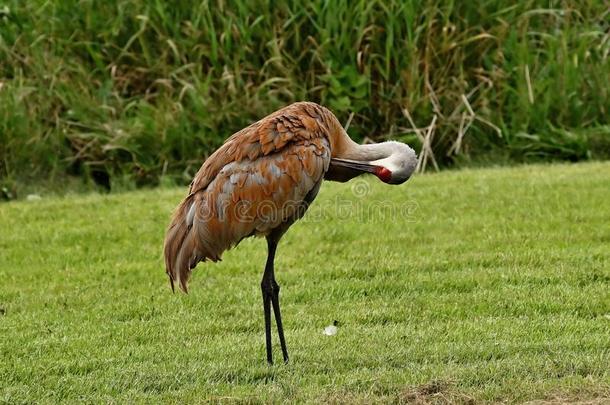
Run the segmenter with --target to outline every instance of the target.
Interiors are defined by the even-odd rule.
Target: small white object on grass
[[[323,331],[323,334],[329,336],[333,336],[337,334],[338,328],[334,325],[330,325],[326,327],[325,327]]]
[[[36,194],[29,194],[26,196],[26,200],[29,201],[36,201],[41,200],[42,197],[40,195]]]

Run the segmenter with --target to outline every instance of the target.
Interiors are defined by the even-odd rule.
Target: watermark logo
[[[354,196],[359,198],[363,198],[369,195],[371,190],[371,188],[370,184],[366,181],[362,179],[356,179],[351,186],[351,191]]]
[[[331,220],[348,221],[367,223],[399,222],[403,223],[416,222],[419,205],[416,200],[411,199],[399,201],[382,199],[373,193],[370,183],[364,180],[357,180],[351,186],[351,193],[339,195],[333,198],[318,198],[310,207],[304,200],[296,200],[276,201],[269,199],[258,201],[241,200],[234,202],[229,199],[210,201],[204,198],[197,202],[197,221],[205,221],[215,218],[221,221],[225,221],[241,223],[250,223],[254,222],[276,224],[292,219],[300,219],[309,222],[319,222]]]

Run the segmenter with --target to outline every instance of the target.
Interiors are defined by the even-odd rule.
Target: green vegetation
[[[246,239],[219,264],[199,264],[188,295],[170,293],[163,269],[160,246],[169,215],[186,190],[161,188],[108,195],[95,195],[4,203],[0,210],[0,402],[199,402],[209,399],[363,402],[426,399],[522,401],[541,398],[570,399],[610,398],[610,295],[610,259],[609,162],[569,165],[536,165],[505,169],[465,170],[417,176],[405,185],[392,188],[371,178],[343,185],[326,183],[306,218],[294,225],[279,247],[277,264],[291,364],[266,367],[262,310],[259,284],[266,252],[264,240]],[[338,335],[324,336],[321,329],[338,319]]]
[[[171,2],[167,1],[5,0],[0,7],[0,187],[7,198],[31,181],[64,182],[66,174],[118,188],[157,183],[163,178],[187,183],[205,156],[234,131],[292,101],[306,99],[330,106],[356,139],[393,137],[418,145],[421,141],[412,128],[435,127],[429,135],[439,165],[475,160],[526,161],[545,159],[577,160],[610,154],[610,94],[609,90],[610,18],[607,2],[601,0],[523,1],[490,0],[485,2],[423,1],[233,1]]]

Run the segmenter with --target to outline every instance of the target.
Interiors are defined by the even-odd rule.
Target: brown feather
[[[303,201],[312,190],[317,187],[328,169],[333,145],[337,145],[336,133],[343,131],[340,124],[330,111],[314,103],[295,103],[268,116],[234,134],[204,162],[192,182],[187,197],[176,209],[166,235],[164,249],[166,269],[172,287],[177,280],[181,289],[186,292],[190,273],[199,261],[220,260],[222,253],[239,243],[243,238],[253,235],[266,235],[285,221],[298,219],[305,211],[298,211],[296,202]]]

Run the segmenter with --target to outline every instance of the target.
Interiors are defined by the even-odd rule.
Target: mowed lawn
[[[538,165],[509,168],[452,171],[417,176],[404,185],[392,187],[370,178],[346,184],[326,183],[306,218],[293,226],[280,245],[276,264],[290,363],[266,366],[264,350],[264,329],[260,283],[266,252],[265,240],[250,238],[225,255],[221,264],[200,263],[191,281],[189,295],[170,293],[161,252],[164,231],[173,208],[185,194],[185,188],[147,190],[111,195],[84,195],[0,204],[0,402],[200,402],[211,400],[342,402],[459,401],[610,400],[610,162],[570,165]],[[325,336],[323,328],[338,320],[338,334]],[[281,359],[274,326],[275,359]]]

